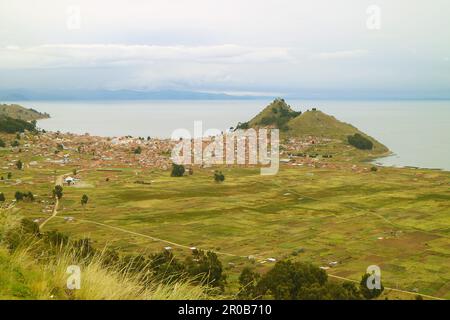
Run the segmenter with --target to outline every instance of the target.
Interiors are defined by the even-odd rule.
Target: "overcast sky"
[[[350,0],[321,0],[309,1],[289,0],[88,0],[84,1],[46,0],[0,0],[0,89],[20,88],[33,89],[115,89],[160,90],[166,89],[255,94],[300,95],[304,93],[323,95],[339,92],[370,92],[373,96],[388,94],[403,96],[450,97],[450,0],[392,0],[380,1]]]

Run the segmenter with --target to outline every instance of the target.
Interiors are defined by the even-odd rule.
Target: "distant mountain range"
[[[278,96],[282,96],[288,99],[313,100],[449,100],[450,96],[442,95],[405,94],[392,92],[376,93],[370,90],[350,91],[323,90],[318,92],[309,90],[294,93],[266,94],[235,94],[203,92],[199,91],[175,90],[142,91],[136,90],[109,90],[101,89],[97,90],[79,89],[66,89],[62,90],[38,89],[34,90],[17,88],[19,89],[0,89],[0,102],[47,100],[156,100],[262,100],[273,99]]]
[[[231,100],[254,99],[267,99],[269,96],[241,95],[234,95],[219,93],[212,93],[188,91],[165,90],[157,91],[112,90],[51,90],[53,91],[41,90],[16,89],[12,90],[0,90],[0,101],[21,101],[44,100]]]

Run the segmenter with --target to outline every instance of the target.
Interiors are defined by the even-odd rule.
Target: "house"
[[[69,185],[73,184],[74,182],[75,184],[76,179],[72,177],[68,176],[70,177],[66,177],[64,180],[64,182],[68,184]]]

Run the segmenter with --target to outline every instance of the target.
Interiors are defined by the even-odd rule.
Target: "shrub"
[[[259,282],[256,289],[259,295],[269,295],[275,299],[280,300],[327,300],[336,299],[341,300],[360,299],[361,297],[358,290],[355,285],[347,282],[341,284],[329,283],[327,275],[325,271],[309,263],[305,263],[286,261],[280,261],[275,264],[275,266],[264,275]]]
[[[16,166],[18,170],[22,170],[23,166],[23,164],[21,160],[19,160],[16,162]]]
[[[2,148],[6,147],[6,146],[5,142],[1,139],[0,140],[0,147]]]
[[[35,199],[33,193],[30,191],[26,193],[23,193],[25,199],[26,198],[28,201],[33,202]]]
[[[172,165],[172,169],[171,176],[174,177],[180,177],[184,175],[185,171],[185,167],[183,165],[179,165],[174,163]]]
[[[212,287],[219,288],[223,290],[226,281],[226,277],[223,273],[223,269],[222,264],[215,253],[211,251],[205,252],[201,250],[193,250],[192,257],[186,258],[185,264],[187,273],[194,278],[193,282],[198,282]]]
[[[24,194],[22,192],[18,191],[15,192],[15,197],[16,201],[20,201],[23,200],[24,196]]]
[[[39,229],[39,225],[33,221],[26,218],[25,218],[21,220],[21,228],[22,232],[35,235],[39,235],[40,234]]]
[[[378,170],[378,168],[374,166],[372,166],[370,170],[372,172],[377,172]]]
[[[5,202],[6,200],[6,199],[3,193],[0,193],[0,202]]]
[[[217,182],[223,182],[225,179],[225,177],[221,171],[215,171],[214,174],[214,180]]]
[[[135,148],[133,152],[135,153],[133,154],[141,154],[142,153],[142,149],[139,145],[137,148]]]

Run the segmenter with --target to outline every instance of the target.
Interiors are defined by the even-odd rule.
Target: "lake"
[[[193,133],[194,121],[199,120],[203,122],[203,130],[211,128],[225,130],[241,121],[247,121],[269,104],[271,100],[260,100],[162,101],[149,100],[145,101],[31,101],[15,102],[27,107],[32,107],[40,111],[49,113],[53,118],[39,121],[38,125],[43,129],[57,131],[106,136],[117,136],[130,135],[134,136],[169,137],[175,129],[184,128]],[[396,155],[376,160],[378,164],[392,166],[412,166],[450,170],[450,101],[423,100],[377,101],[291,100],[287,101],[294,109],[303,111],[315,107],[341,120],[352,124],[389,147]]]

